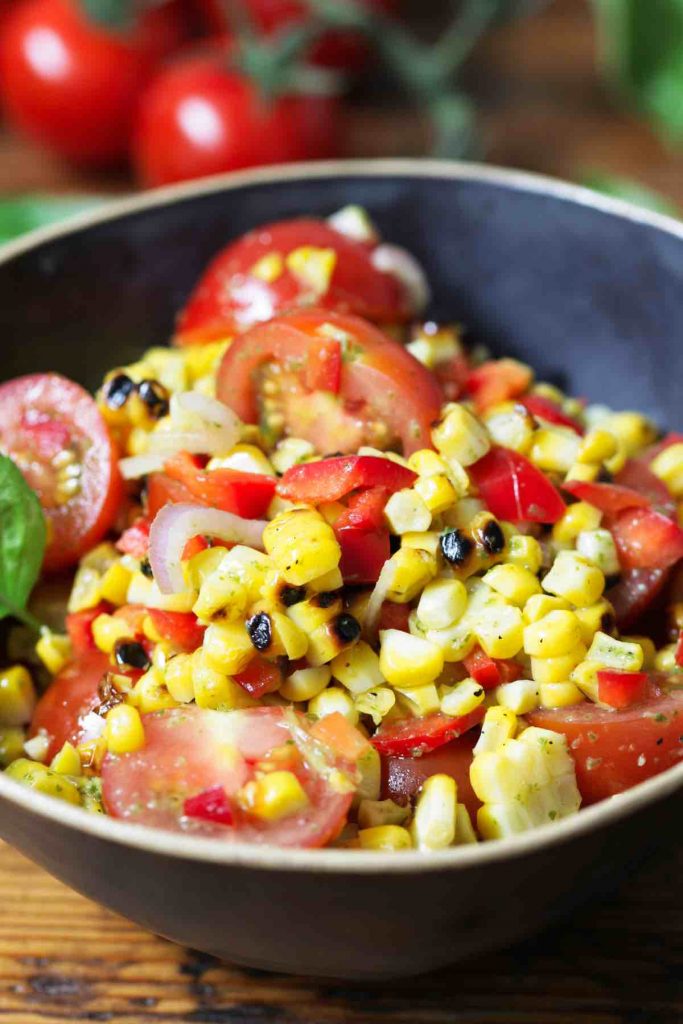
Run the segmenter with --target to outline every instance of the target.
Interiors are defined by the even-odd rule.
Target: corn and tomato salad
[[[228,841],[389,851],[431,851],[510,836],[565,818],[676,764],[683,754],[683,435],[664,434],[638,411],[617,412],[567,395],[516,360],[469,348],[462,328],[423,319],[430,292],[422,269],[406,251],[382,242],[366,212],[351,206],[324,221],[306,218],[266,226],[228,245],[209,266],[179,317],[171,346],[150,348],[134,364],[112,368],[94,397],[56,374],[37,374],[0,385],[0,449],[12,457],[40,499],[49,528],[43,575],[31,607],[49,619],[35,642],[24,625],[9,629],[9,665],[0,671],[0,762],[11,779],[92,812]],[[48,600],[62,581],[67,587],[65,615]]]

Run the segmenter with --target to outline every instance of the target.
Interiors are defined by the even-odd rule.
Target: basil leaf
[[[125,30],[134,24],[138,8],[137,0],[80,0],[80,5],[89,21],[93,22],[103,27],[118,31]]]
[[[21,618],[31,592],[40,572],[46,545],[47,534],[45,518],[39,500],[11,459],[0,455],[0,619],[11,613]]]
[[[100,206],[103,199],[98,196],[89,197],[85,196],[74,197],[70,196],[54,197],[36,195],[15,197],[0,200],[0,244],[9,241],[31,230],[58,222],[74,214]]]
[[[610,196],[625,200],[653,211],[675,217],[680,217],[680,211],[673,203],[653,190],[627,178],[600,173],[592,173],[585,176],[580,183],[586,187]]]

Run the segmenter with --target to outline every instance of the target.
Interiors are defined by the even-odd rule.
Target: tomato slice
[[[78,658],[87,653],[96,649],[92,629],[93,622],[100,614],[111,613],[111,605],[105,602],[100,602],[95,607],[81,611],[66,614],[66,630],[72,645],[74,656]]]
[[[116,543],[117,550],[124,554],[128,554],[137,559],[141,560],[147,557],[149,545],[149,536],[151,524],[150,520],[144,517],[139,517],[133,524],[124,531],[119,539]]]
[[[473,397],[476,410],[480,413],[495,405],[518,397],[528,390],[533,378],[531,369],[512,359],[503,359],[487,361],[470,371],[464,385],[466,392]]]
[[[488,690],[520,678],[522,674],[521,666],[512,659],[494,659],[488,656],[478,645],[464,660],[464,665],[469,675],[485,689]]]
[[[411,470],[391,460],[383,457],[350,455],[330,458],[294,466],[287,470],[277,485],[277,491],[280,496],[292,501],[314,504],[339,500],[354,490],[361,488],[380,488],[389,494],[412,485],[417,475]]]
[[[341,557],[339,567],[345,582],[349,584],[365,584],[376,583],[384,564],[391,557],[389,530],[383,529],[368,531],[353,527],[338,527],[335,523],[335,533],[341,548]]]
[[[193,797],[186,798],[183,805],[183,812],[186,817],[193,818],[225,825],[233,825],[234,817],[231,804],[223,787],[218,785],[210,788]]]
[[[597,672],[598,696],[600,702],[620,710],[641,702],[646,698],[648,678],[647,673],[637,672],[625,672],[604,669]]]
[[[646,496],[629,487],[613,484],[594,482],[588,482],[575,480],[563,483],[562,488],[583,502],[587,502],[607,515],[615,515],[624,510],[641,507],[649,507],[650,501]]]
[[[468,714],[458,717],[451,717],[440,712],[420,718],[407,718],[388,723],[383,723],[371,739],[371,743],[382,754],[414,757],[436,749],[465,733],[483,719],[485,710],[482,706]]]
[[[203,470],[197,458],[186,452],[178,452],[165,465],[165,472],[172,479],[183,485],[193,496],[194,500],[208,506],[230,512],[248,519],[260,518],[264,515],[275,493],[276,477],[263,474],[251,473],[227,468],[208,471]]]
[[[266,843],[284,847],[321,847],[336,835],[343,824],[351,802],[351,793],[339,793],[302,758],[295,772],[309,799],[308,805],[296,814],[271,822],[260,820],[240,809],[234,800],[237,791],[253,776],[254,763],[264,758],[274,749],[291,743],[291,731],[282,709],[266,707],[229,712],[211,711],[189,706],[143,716],[146,742],[141,751],[116,757],[108,754],[102,766],[103,798],[108,813],[126,820],[168,829],[255,843]],[[222,787],[231,806],[234,823],[229,827],[209,820],[183,815],[184,802],[218,786]]]
[[[400,604],[390,601],[384,601],[381,607],[378,625],[378,630],[396,629],[409,632],[409,619],[411,611],[410,605],[406,604]]]
[[[457,784],[457,799],[466,806],[471,816],[475,817],[481,802],[475,795],[470,782],[470,768],[473,757],[473,748],[479,736],[474,730],[462,736],[418,757],[401,757],[389,755],[382,757],[382,786],[381,795],[383,799],[389,798],[400,804],[415,796],[426,779],[434,774],[442,773],[453,777]]]
[[[196,616],[191,612],[173,612],[152,608],[148,608],[147,612],[157,633],[165,640],[182,651],[190,653],[194,651],[202,644],[206,627],[199,623]]]
[[[683,529],[667,516],[650,508],[637,508],[621,511],[609,525],[618,551],[620,564],[625,569],[667,569],[683,557]]]
[[[676,664],[681,667],[683,667],[683,630],[681,630],[676,644],[675,657]]]
[[[44,569],[51,571],[66,568],[76,563],[82,554],[100,541],[112,525],[118,511],[123,493],[115,448],[107,427],[93,398],[78,385],[57,374],[47,373],[19,377],[0,386],[0,450],[14,459],[29,484],[36,492],[50,524],[50,538],[44,560]]]
[[[543,396],[534,394],[516,399],[531,415],[538,419],[549,423],[567,427],[579,435],[584,435],[584,429],[577,421],[565,413],[558,404]]]
[[[266,431],[280,431],[310,441],[320,453],[357,451],[364,443],[385,448],[401,444],[405,455],[424,447],[431,447],[431,426],[438,416],[443,396],[435,377],[404,348],[358,317],[314,309],[290,313],[253,329],[235,340],[225,354],[218,371],[217,396],[246,423],[262,422]],[[332,336],[342,340],[342,362],[338,394],[306,386],[311,359],[318,366],[320,348]],[[271,392],[264,401],[260,381],[270,372]]]
[[[667,569],[630,569],[621,571],[619,580],[605,595],[614,608],[616,623],[620,630],[625,631],[630,629],[648,609],[663,589],[669,574]]]
[[[43,729],[51,739],[47,755],[48,760],[55,756],[66,742],[77,744],[97,737],[99,730],[93,731],[86,717],[101,703],[98,688],[103,677],[111,668],[108,656],[97,650],[84,654],[68,665],[57,675],[39,701],[35,709],[28,735],[33,736]],[[101,720],[96,720],[95,725],[101,725]]]
[[[268,693],[274,692],[278,690],[283,681],[283,673],[278,665],[265,659],[257,654],[242,672],[238,673],[234,676],[235,681],[254,699],[259,699]]]
[[[658,774],[680,761],[683,756],[683,692],[674,689],[668,692],[653,679],[649,685],[647,698],[641,703],[620,711],[604,709],[588,702],[557,710],[537,710],[526,716],[530,724],[564,734],[575,762],[578,785],[585,805],[625,791],[639,782]]]
[[[555,523],[564,514],[565,505],[558,491],[546,476],[526,458],[513,450],[501,447],[494,447],[479,461],[468,467],[468,473],[476,485],[482,498],[492,513],[499,518],[512,521],[527,521],[545,523]]]
[[[649,457],[647,458],[629,459],[614,480],[618,485],[632,489],[647,498],[652,505],[657,506],[658,510],[672,516],[676,515],[676,502],[666,486],[652,471],[649,467]]]
[[[348,238],[321,220],[301,218],[266,225],[231,243],[217,255],[202,276],[179,318],[175,343],[182,345],[205,342],[242,332],[287,310],[310,305],[312,300],[325,309],[352,313],[380,323],[404,322],[411,314],[411,303],[404,287],[394,275],[379,270],[373,265],[371,248]],[[310,284],[286,266],[288,254],[305,247],[334,251],[335,265],[328,285],[321,295]],[[257,266],[266,257],[274,257],[275,263],[270,280],[266,280]]]

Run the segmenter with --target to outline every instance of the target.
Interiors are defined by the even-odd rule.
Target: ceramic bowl
[[[54,369],[94,386],[105,370],[168,338],[175,315],[207,261],[226,241],[263,222],[305,213],[325,215],[350,202],[366,205],[387,239],[409,247],[425,265],[434,290],[433,316],[463,321],[472,340],[531,362],[543,378],[556,379],[589,400],[640,409],[673,428],[683,428],[680,387],[683,311],[683,230],[676,222],[571,186],[523,174],[470,165],[406,161],[269,168],[143,196],[31,236],[0,251],[0,376]],[[0,836],[79,891],[161,935],[245,966],[351,979],[398,976],[425,971],[488,948],[504,946],[538,929],[585,899],[601,895],[679,821],[683,764],[621,796],[521,837],[429,855],[409,852],[393,856],[335,850],[297,851],[225,845],[219,841],[179,836],[94,816],[36,794],[0,776]]]

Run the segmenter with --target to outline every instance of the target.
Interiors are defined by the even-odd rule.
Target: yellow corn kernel
[[[677,644],[670,644],[663,647],[658,650],[655,659],[655,670],[660,672],[669,673],[677,671],[678,667],[676,659]]]
[[[65,742],[61,749],[53,758],[50,765],[51,769],[61,774],[77,777],[81,775],[82,769],[80,757],[74,746],[70,742]]]
[[[451,328],[442,328],[431,334],[420,328],[417,333],[406,346],[407,350],[426,367],[432,369],[441,363],[448,361],[461,351],[461,347],[458,337]]]
[[[241,672],[254,657],[255,650],[244,622],[213,623],[207,627],[203,642],[203,648],[205,663],[211,668],[226,675],[233,675]]]
[[[620,566],[617,550],[612,534],[606,528],[588,531],[581,531],[576,540],[576,549],[578,553],[598,567],[607,576],[612,576],[619,572]]]
[[[123,703],[115,706],[107,713],[104,736],[106,740],[108,752],[115,755],[121,755],[135,752],[143,748],[145,744],[145,731],[140,715],[136,707]]]
[[[330,681],[331,673],[329,666],[324,665],[316,668],[307,668],[296,670],[284,681],[279,690],[280,695],[289,701],[296,702],[309,701],[323,691]]]
[[[321,626],[335,618],[343,611],[343,605],[341,595],[326,593],[322,599],[315,597],[311,599],[300,601],[286,609],[287,616],[295,623],[297,627],[305,632],[311,632]]]
[[[0,671],[0,726],[19,726],[27,724],[31,719],[36,702],[36,694],[30,674],[24,666],[16,665]]]
[[[470,815],[466,805],[459,802],[456,806],[456,826],[455,845],[465,845],[476,844],[478,841],[478,837],[472,823]]]
[[[595,635],[587,654],[587,658],[605,668],[610,668],[622,671],[638,671],[642,668],[644,657],[643,650],[638,643],[631,643],[616,639],[603,632],[598,631]]]
[[[213,372],[227,347],[225,340],[204,344],[193,345],[182,349],[183,356],[186,370],[192,382]]]
[[[417,607],[417,616],[424,630],[446,628],[459,620],[467,609],[468,597],[466,587],[462,581],[454,579],[436,579],[426,585],[420,597]]]
[[[176,594],[162,594],[155,580],[147,578],[141,571],[132,575],[127,594],[127,603],[141,605],[166,611],[181,612],[191,611],[197,595],[191,590]]]
[[[569,603],[562,598],[552,596],[544,594],[539,594],[531,597],[527,602],[523,610],[523,619],[525,624],[530,624],[538,621],[546,616],[551,612],[557,610],[566,610],[570,608]]]
[[[422,500],[426,507],[432,515],[437,515],[449,508],[460,497],[446,474],[428,476],[419,477],[414,486],[414,490]]]
[[[558,545],[573,545],[579,534],[585,531],[596,530],[599,526],[603,514],[596,508],[586,502],[579,501],[567,507],[565,512],[552,528],[552,539]]]
[[[570,706],[584,701],[584,695],[579,689],[576,684],[570,681],[563,682],[539,684],[540,707],[550,709]]]
[[[112,654],[117,641],[130,637],[130,625],[123,619],[104,613],[96,617],[92,625],[93,638],[98,649],[105,653]]]
[[[24,729],[20,727],[0,727],[0,768],[3,769],[7,767],[14,761],[24,756],[24,743],[26,738]]]
[[[206,661],[203,650],[199,649],[193,656],[192,671],[192,677],[195,701],[198,707],[216,710],[227,711],[258,706],[257,702],[237,683],[224,673],[212,668]]]
[[[173,700],[181,704],[190,703],[194,698],[193,675],[192,677],[193,655],[180,653],[169,659],[164,668],[164,679],[166,687]]]
[[[396,825],[384,825],[359,830],[358,842],[361,849],[388,852],[398,851],[412,848],[412,841],[410,833],[406,828]]]
[[[355,706],[358,713],[370,715],[377,727],[381,722],[392,710],[396,704],[396,694],[387,686],[382,686],[375,689],[366,691],[355,698]]]
[[[337,255],[334,249],[309,246],[302,246],[288,253],[285,259],[287,269],[311,292],[314,299],[323,295],[327,292],[337,261]]]
[[[248,605],[259,600],[268,575],[272,567],[268,558],[263,554],[245,546],[238,545],[224,554],[217,566],[203,580],[193,611],[202,621],[209,621],[214,618],[226,618],[237,619],[243,615]]]
[[[451,686],[440,686],[439,690],[440,698],[440,709],[442,713],[454,717],[458,717],[470,714],[484,702],[486,695],[482,686],[473,679],[467,678]]]
[[[590,431],[581,439],[577,456],[577,461],[581,464],[600,464],[611,458],[617,453],[618,445],[614,434],[607,430],[596,427]]]
[[[542,585],[545,591],[568,600],[577,607],[584,607],[593,604],[599,600],[604,590],[605,584],[604,574],[596,567],[573,551],[560,551],[555,559],[552,567],[543,580]]]
[[[309,799],[298,778],[290,771],[281,770],[271,772],[246,784],[236,797],[243,810],[266,821],[277,821],[303,811],[309,805]]]
[[[212,458],[207,465],[207,471],[224,468],[245,472],[271,476],[275,475],[274,470],[268,458],[257,446],[250,444],[236,444],[226,456]]]
[[[532,462],[541,469],[548,472],[566,473],[576,460],[580,442],[578,435],[571,429],[558,426],[537,429],[535,433],[529,455]]]
[[[296,660],[306,655],[310,645],[309,638],[288,616],[281,612],[273,611],[269,615],[271,627],[271,644],[267,652],[269,656],[278,656],[285,655],[291,660]],[[310,640],[314,639],[312,634]]]
[[[431,449],[420,449],[409,456],[408,461],[408,466],[421,477],[426,478],[446,474],[448,473],[448,464],[438,453]]]
[[[335,712],[339,712],[353,725],[357,724],[359,715],[353,700],[347,692],[340,687],[330,685],[308,701],[308,712],[318,718],[322,718]]]
[[[630,636],[622,636],[621,640],[625,642],[636,644],[643,650],[643,670],[653,670],[656,656],[656,648],[654,643],[650,637],[639,635],[632,635]]]
[[[516,715],[524,715],[536,709],[539,703],[539,687],[537,682],[531,680],[521,679],[498,686],[495,690],[495,698],[501,706],[509,709]]]
[[[524,409],[511,403],[507,403],[503,406],[496,406],[485,419],[488,431],[495,444],[510,448],[523,454],[527,454],[531,447],[535,431],[535,423],[533,417]]]
[[[510,708],[502,706],[492,706],[487,709],[482,725],[481,733],[474,748],[475,755],[490,751],[495,751],[507,740],[513,738],[517,729],[517,716]]]
[[[121,562],[116,562],[109,567],[102,577],[100,585],[100,594],[102,599],[114,605],[120,606],[126,603],[128,590],[132,574]]]
[[[411,831],[414,845],[420,850],[431,851],[447,848],[454,842],[456,830],[457,785],[451,776],[443,774],[435,774],[426,779],[416,802]]]
[[[65,635],[53,633],[44,626],[40,637],[35,647],[36,653],[45,666],[52,675],[56,675],[68,663],[72,656],[72,648],[70,639]]]
[[[653,423],[640,413],[629,411],[612,413],[601,422],[601,426],[617,437],[624,447],[626,458],[635,455],[644,447],[650,444],[656,439],[657,431]]]
[[[381,687],[385,681],[380,669],[378,656],[372,648],[364,641],[360,641],[353,647],[341,653],[332,661],[330,666],[333,676],[340,682],[355,696],[359,695],[374,688]]]
[[[555,657],[531,658],[531,667],[533,680],[538,684],[561,682],[569,680],[574,669],[586,656],[586,646],[579,642],[573,650],[564,655]]]
[[[282,474],[294,466],[307,461],[315,454],[315,447],[310,442],[300,438],[292,437],[286,437],[278,442],[271,456],[271,463],[277,473]]]
[[[484,576],[484,581],[498,593],[511,603],[521,608],[533,595],[541,593],[541,586],[536,576],[532,571],[513,564],[499,564],[490,569]]]
[[[420,532],[428,530],[431,524],[432,514],[419,493],[413,488],[398,491],[391,495],[384,508],[384,517],[392,533],[399,535],[409,532]]]
[[[455,404],[449,408],[445,417],[432,432],[432,439],[437,450],[449,459],[454,459],[464,467],[475,463],[487,453],[490,447],[490,442],[486,429],[464,406]]]
[[[388,599],[397,603],[407,603],[415,597],[436,574],[436,560],[425,551],[411,548],[399,548],[384,565],[389,568],[391,585],[387,595]]]
[[[398,695],[399,706],[403,708],[413,717],[420,718],[436,713],[440,710],[440,697],[436,687],[432,682],[428,684],[411,687],[403,687],[395,686],[395,691]]]
[[[535,575],[540,570],[543,560],[542,550],[540,544],[534,537],[518,534],[514,534],[508,539],[507,551],[505,561],[511,564],[527,570]]]
[[[591,644],[594,634],[606,624],[615,620],[612,606],[604,597],[602,599],[589,606],[575,609],[575,614],[580,623],[582,634],[581,639],[587,645]]]
[[[300,586],[338,567],[341,551],[333,530],[318,512],[304,508],[296,508],[279,514],[266,527],[263,538],[265,548],[286,582],[296,586]]]
[[[627,445],[622,439],[617,438],[617,452],[609,459],[605,460],[604,466],[611,474],[615,475],[622,470],[629,456]]]
[[[517,607],[505,605],[491,607],[477,617],[474,623],[474,629],[480,645],[488,656],[494,658],[512,658],[519,653],[523,645],[523,626],[521,610]]]
[[[381,785],[382,763],[379,753],[371,744],[367,744],[357,759],[356,766],[357,771],[360,775],[360,780],[357,784],[352,803],[353,808],[358,808],[362,801],[379,801]]]
[[[199,592],[206,581],[218,567],[227,552],[225,547],[217,546],[204,549],[193,556],[185,565],[186,580],[193,590]]]
[[[310,580],[307,586],[310,591],[314,593],[326,593],[338,590],[343,586],[343,578],[339,568],[335,568],[314,579]]]
[[[595,481],[599,478],[601,470],[600,464],[594,463],[575,463],[566,474],[565,479],[568,482],[572,481],[591,482]]]
[[[163,672],[155,666],[142,675],[133,688],[128,698],[135,707],[143,714],[162,710],[179,706],[170,694],[165,685]]]
[[[683,441],[668,446],[658,453],[650,465],[651,470],[662,480],[674,497],[679,498],[683,497]]]
[[[8,777],[43,794],[57,798],[77,806],[81,805],[81,796],[77,785],[63,775],[31,760],[20,758],[10,764],[5,773]]]
[[[359,803],[358,812],[358,822],[361,829],[375,828],[388,825],[402,825],[410,816],[410,810],[408,806],[402,806],[389,799],[382,800],[376,799],[364,799]]]
[[[524,630],[524,650],[526,654],[539,658],[564,656],[575,648],[582,638],[581,625],[576,615],[571,611],[556,610],[549,612],[546,616],[526,626]]]
[[[421,531],[419,532],[409,532],[402,535],[401,540],[401,546],[404,548],[410,548],[425,551],[435,560],[439,550],[439,545],[440,535],[439,531]]]
[[[426,685],[438,678],[443,669],[444,659],[442,652],[434,643],[399,630],[390,629],[380,632],[380,654],[379,665],[381,673],[391,685],[403,687],[414,687]]]
[[[594,702],[598,702],[598,690],[597,673],[601,666],[597,663],[587,660],[582,660],[572,671],[570,675],[570,681],[574,683],[584,695]]]
[[[24,744],[24,751],[31,760],[45,764],[50,744],[50,740],[45,730],[41,729],[36,735],[31,738],[26,740]]]

